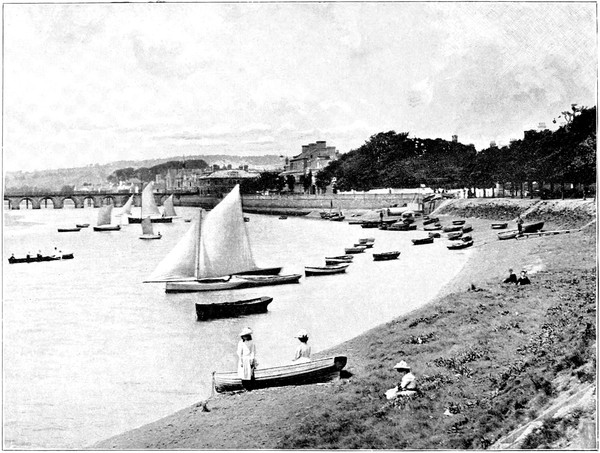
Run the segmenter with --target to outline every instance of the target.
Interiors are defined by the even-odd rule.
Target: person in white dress
[[[297,347],[293,361],[293,362],[297,363],[310,362],[311,348],[307,343],[308,341],[308,334],[306,330],[302,329],[297,333],[296,337],[300,341],[300,345]]]
[[[416,395],[417,391],[416,378],[414,374],[412,374],[411,369],[405,361],[400,361],[393,367],[401,374],[401,382],[395,387],[386,391],[386,399],[394,399],[400,396],[412,396]]]
[[[238,344],[237,350],[238,360],[238,377],[241,378],[243,387],[248,390],[251,390],[252,386],[252,381],[254,378],[254,371],[257,365],[256,356],[256,348],[252,338],[252,331],[248,326],[239,333],[241,338]]]

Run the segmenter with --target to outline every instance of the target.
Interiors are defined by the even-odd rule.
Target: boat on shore
[[[239,185],[235,186],[223,200],[203,218],[201,209],[198,218],[176,245],[164,258],[145,282],[166,282],[165,289],[167,293],[212,291],[254,287],[298,282],[302,275],[298,274],[284,276],[272,274],[280,272],[281,267],[259,268],[254,261],[248,233],[243,217]]]
[[[359,238],[359,242],[360,244],[373,243],[375,242],[375,238],[370,237],[368,238]]]
[[[323,267],[315,266],[305,266],[305,276],[315,276],[336,274],[340,273],[344,273],[348,267],[349,267],[350,263],[341,263],[337,264],[327,265]]]
[[[346,263],[350,263],[353,261],[354,257],[353,255],[338,255],[340,256],[325,257],[326,265],[339,264]]]
[[[195,303],[197,320],[202,321],[210,319],[229,317],[233,317],[266,312],[269,304],[273,301],[273,297],[261,297],[257,298],[227,302],[203,303]]]
[[[491,226],[492,229],[506,229],[508,225],[509,224],[505,222],[503,223],[492,223]]]
[[[80,228],[84,229],[82,228],[87,228],[91,225],[88,223],[83,223],[81,224],[76,224],[76,227]]]
[[[452,244],[447,245],[447,248],[451,250],[455,250],[467,248],[473,245],[473,240],[469,240],[471,241],[459,241]]]
[[[401,253],[400,251],[388,251],[390,252],[373,253],[373,260],[375,261],[394,260],[398,258]]]
[[[374,242],[359,242],[354,244],[354,247],[358,247],[363,246],[367,248],[373,248],[374,244]]]
[[[447,238],[452,241],[455,240],[457,240],[461,238],[463,233],[462,231],[458,231],[456,232],[452,232],[447,234]]]
[[[435,231],[440,230],[442,229],[442,225],[438,223],[435,223],[437,224],[425,226],[423,229],[425,231]]]
[[[462,232],[465,233],[471,232],[473,229],[472,225],[470,224],[464,224],[462,227]]]
[[[111,225],[112,217],[112,213],[113,205],[107,205],[101,207],[98,214],[97,226],[93,226],[93,230],[101,232],[106,231],[117,231],[121,229],[120,225]]]
[[[423,225],[425,225],[434,224],[439,222],[439,218],[437,217],[427,217],[423,219]]]
[[[413,244],[413,245],[417,245],[430,244],[434,242],[434,238],[432,237],[425,237],[427,238],[423,238],[413,239],[411,240]]]
[[[499,241],[500,240],[504,240],[513,239],[517,238],[519,234],[518,230],[511,230],[509,231],[497,233]]]
[[[362,221],[360,224],[362,228],[377,228],[381,226],[382,224],[382,222],[378,221]]]
[[[9,257],[8,260],[9,264],[28,263],[43,262],[64,260],[73,259],[75,255],[72,253],[65,254],[61,254],[60,256],[50,255],[40,255],[40,254],[33,256],[28,256],[20,258],[17,258],[13,256]]]
[[[453,225],[455,226],[449,226],[443,227],[442,231],[445,233],[453,232],[462,231],[462,226],[458,225]]]
[[[347,356],[336,356],[299,363],[294,363],[281,366],[265,368],[256,368],[252,382],[252,389],[258,389],[279,386],[311,384],[326,381],[335,377],[345,366],[347,362]],[[242,382],[238,375],[237,370],[232,372],[213,372],[213,380],[215,391],[221,393],[223,392],[243,390]]]
[[[534,222],[525,224],[522,225],[522,232],[525,233],[530,233],[539,231],[543,228],[544,224],[543,220],[538,222]]]
[[[454,225],[464,225],[466,221],[462,219],[458,219],[460,220],[453,220],[452,223]]]
[[[413,223],[414,224],[409,224],[403,221],[399,221],[390,225],[386,225],[384,224],[382,228],[379,229],[390,231],[412,231],[417,229],[417,225]]]
[[[436,238],[440,238],[441,236],[442,235],[438,232],[430,232],[428,233],[429,237]]]

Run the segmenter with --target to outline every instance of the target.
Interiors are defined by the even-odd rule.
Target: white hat
[[[305,329],[301,329],[297,332],[296,337],[297,338],[299,338],[308,337],[308,333]]]
[[[254,332],[249,327],[245,327],[239,334],[241,336],[250,335]]]
[[[410,370],[410,368],[406,362],[404,361],[399,361],[394,367],[394,369],[401,370]]]

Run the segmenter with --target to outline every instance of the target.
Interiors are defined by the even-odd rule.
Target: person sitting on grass
[[[417,393],[416,378],[414,374],[412,374],[410,368],[405,361],[400,361],[393,367],[401,374],[401,382],[395,387],[386,391],[385,395],[388,400],[392,400],[400,396],[413,396]]]
[[[517,277],[515,273],[514,275],[513,269],[508,269],[509,273],[509,275],[505,280],[504,278],[503,283],[517,283]]]
[[[522,269],[520,276],[516,282],[517,286],[527,285],[531,283],[530,280],[527,275],[527,271],[523,270]]]

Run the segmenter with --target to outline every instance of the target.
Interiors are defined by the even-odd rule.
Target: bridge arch
[[[19,209],[36,209],[36,204],[32,198],[26,197],[22,197],[24,198],[19,199],[18,205],[17,205]],[[39,204],[38,207],[39,209]]]
[[[40,198],[39,202],[40,206],[40,209],[53,209],[56,207],[54,198],[47,196],[49,197],[44,197]]]
[[[63,208],[69,209],[78,208],[79,208],[77,199],[72,197],[66,197],[62,199]]]
[[[85,208],[93,208],[97,207],[96,204],[96,202],[93,196],[84,196],[82,200],[82,207]]]
[[[101,201],[102,206],[111,205],[115,206],[115,199],[114,197],[109,195],[110,196],[104,196]]]

